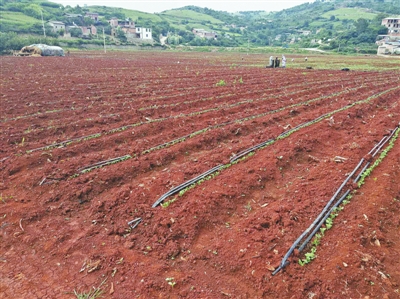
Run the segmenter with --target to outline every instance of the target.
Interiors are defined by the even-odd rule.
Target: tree
[[[80,37],[82,34],[82,30],[79,28],[72,28],[70,29],[69,30],[70,35],[71,33],[71,37]]]
[[[369,24],[367,20],[363,18],[359,18],[355,23],[355,25],[357,32],[361,33],[366,31],[368,27]]]
[[[35,4],[31,4],[27,6],[26,5],[23,9],[23,12],[27,15],[37,19],[41,19],[41,14],[42,14],[40,6]]]
[[[127,38],[124,31],[119,27],[116,30],[116,37],[122,41],[125,42],[127,41]]]

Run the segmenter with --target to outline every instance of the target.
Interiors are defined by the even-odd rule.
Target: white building
[[[152,33],[151,28],[148,28],[136,27],[136,33],[138,38],[143,39],[152,39]]]

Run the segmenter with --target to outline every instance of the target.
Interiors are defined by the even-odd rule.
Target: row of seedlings
[[[367,160],[363,157],[348,176],[342,183],[320,213],[311,224],[295,241],[284,256],[279,265],[271,275],[275,275],[291,262],[287,261],[297,247],[300,253],[303,251],[314,236],[320,231],[323,236],[324,231],[332,225],[332,219],[336,216],[335,212],[345,199],[349,199],[352,195],[350,193],[354,184],[358,184],[360,188],[360,178],[364,177],[370,173],[366,171],[372,160],[387,142],[390,142],[392,147],[400,131],[400,125],[390,131],[392,132],[388,135],[383,137],[368,153],[366,156],[371,158]],[[315,258],[316,247],[313,246],[310,252],[305,255],[305,259],[298,261],[302,266]],[[313,245],[317,245],[321,235],[319,235]],[[354,179],[350,184],[349,182],[353,177]],[[360,172],[359,170],[362,165],[364,165]],[[327,228],[321,228],[325,224]],[[354,175],[359,171],[358,176]],[[345,192],[344,189],[348,189]]]

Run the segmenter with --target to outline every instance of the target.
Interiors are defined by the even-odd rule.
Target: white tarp
[[[29,53],[34,55],[49,56],[65,56],[64,51],[61,47],[55,46],[51,46],[43,44],[32,44],[32,45],[25,47],[22,48],[20,52],[23,53]]]
[[[34,45],[30,45],[30,47],[36,47],[40,49],[41,51],[41,55],[44,56],[65,56],[64,51],[61,47],[55,46],[50,46],[43,44],[32,44]]]

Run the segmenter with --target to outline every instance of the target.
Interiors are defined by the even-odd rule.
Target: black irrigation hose
[[[63,146],[73,142],[78,142],[87,139],[95,138],[103,135],[102,133],[97,133],[89,135],[66,140],[58,143],[55,143],[41,147],[25,151],[28,153],[31,153],[36,151],[43,150],[51,149]],[[162,118],[151,121],[142,122],[128,125],[112,129],[103,134],[106,135],[110,134],[131,128],[141,125],[169,119],[170,117]],[[238,122],[244,121],[250,117],[245,117],[234,121],[229,121],[224,123],[208,127],[207,129],[213,129]],[[289,107],[292,107],[293,105],[282,107],[271,111],[267,114],[278,112],[284,110]],[[323,98],[327,97],[328,98],[336,94],[332,94],[328,96],[323,96]],[[325,116],[325,115],[318,117],[317,120]],[[298,103],[299,104],[303,104],[306,102]],[[288,132],[280,134],[283,135]],[[358,88],[354,88],[355,91]],[[313,101],[320,98],[315,99],[311,101]],[[296,128],[302,125],[294,127]]]
[[[300,253],[305,247],[318,231],[333,211],[334,213],[334,209],[338,207],[348,195],[349,194],[351,190],[349,188],[342,196],[332,207],[320,221],[309,236],[307,238],[299,248]]]
[[[219,165],[203,173],[196,177],[189,180],[178,186],[173,188],[169,191],[162,195],[152,206],[154,208],[160,204],[162,202],[168,197],[180,191],[194,183],[202,179],[216,171],[220,169],[223,165],[224,164],[219,164]]]
[[[376,153],[372,154],[372,157],[374,157],[387,142],[392,138],[396,131],[400,126],[399,124],[398,126],[394,128],[391,132],[391,133],[383,143],[384,144],[381,144],[375,152]]]
[[[353,183],[357,183],[360,178],[365,171],[368,167],[370,164],[370,162],[367,162],[365,166],[364,166],[360,172],[354,180]]]
[[[332,203],[349,180],[359,168],[362,164],[364,160],[363,157],[358,164],[351,173],[340,186],[321,212],[314,221],[296,240],[285,255],[277,269],[271,274],[274,275],[284,268],[288,263],[287,261],[290,256],[293,252],[296,247],[301,241],[304,237],[308,235],[313,228],[317,225],[327,212],[327,211],[332,204]]]
[[[390,140],[396,131],[400,126],[398,126],[394,129],[393,129],[390,135],[386,136],[383,137],[380,142],[375,145],[368,154],[369,155],[370,155],[373,157],[378,153],[383,146],[384,145]],[[360,178],[370,164],[370,162],[367,162],[367,163],[363,168],[356,178],[355,178],[353,182],[356,183],[357,183]]]
[[[126,156],[122,156],[115,158],[114,158],[107,160],[95,163],[88,166],[83,167],[78,169],[78,172],[84,173],[86,169],[87,170],[90,169],[94,167],[100,167],[106,165],[107,165],[114,162],[131,158],[131,156],[129,155],[124,155]]]
[[[25,151],[28,153],[31,153],[36,151],[45,150],[49,148],[55,148],[64,146],[68,144],[68,143],[80,141],[88,138],[92,138],[98,135],[98,133],[94,134],[93,134],[76,138],[67,140],[57,143],[52,144],[45,146],[29,150]]]
[[[388,136],[384,136],[370,151],[369,153],[368,151],[368,155],[372,154],[378,146],[380,146],[383,141],[384,143],[384,141],[387,137]]]
[[[313,231],[300,247],[299,251],[302,251],[309,241],[315,234],[329,216],[332,211],[344,200],[350,191],[351,190],[347,190],[345,194],[339,199],[325,216],[324,216],[318,223],[317,218],[310,227],[301,234],[298,238],[292,245],[288,251],[285,255],[277,269],[272,273],[273,276],[277,274],[280,270],[284,268],[290,263],[288,259],[293,252],[296,247],[300,242],[309,232],[314,226],[315,228]]]
[[[128,226],[132,229],[134,229],[141,221],[142,223],[142,218],[137,218],[128,222]]]
[[[252,152],[266,145],[271,142],[275,141],[275,139],[270,139],[268,140],[263,142],[257,145],[242,151],[237,154],[232,158],[230,159],[230,163],[232,163],[237,160],[251,152]]]
[[[279,271],[288,265],[289,263],[288,259],[293,252],[296,247],[304,237],[308,235],[306,239],[299,248],[299,251],[302,251],[308,243],[317,232],[326,220],[336,207],[340,205],[350,192],[350,189],[345,192],[335,204],[331,207],[332,203],[341,191],[343,188],[354,175],[361,166],[365,160],[363,157],[358,164],[343,182],[321,212],[314,221],[296,240],[292,245],[285,255],[280,264],[271,275],[276,275]],[[394,129],[393,129],[390,135],[383,138],[370,150],[368,154],[372,154],[373,158],[381,149],[391,138],[400,126],[398,126]],[[353,182],[357,182],[361,176],[365,171],[370,163],[371,162],[367,162]],[[313,231],[310,233],[311,229]],[[329,209],[329,212],[326,211]]]

